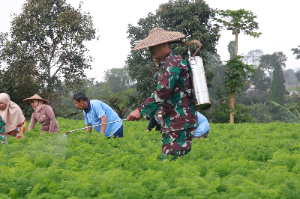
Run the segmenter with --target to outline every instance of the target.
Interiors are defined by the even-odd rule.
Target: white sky
[[[99,30],[100,39],[92,41],[87,43],[91,55],[95,60],[92,64],[93,69],[86,72],[89,77],[95,77],[98,81],[102,78],[105,70],[112,68],[121,67],[125,65],[125,61],[130,51],[130,46],[127,33],[128,24],[136,25],[140,18],[145,18],[149,12],[154,12],[160,4],[168,2],[168,0],[117,0],[113,1],[107,0],[83,0],[84,3],[82,7],[84,11],[89,11],[93,18],[95,28]],[[295,59],[296,56],[292,54],[291,48],[297,48],[300,44],[300,32],[299,19],[300,3],[296,0],[275,1],[271,0],[206,0],[211,8],[238,10],[239,9],[244,9],[252,11],[257,17],[256,21],[259,23],[259,31],[264,34],[259,38],[255,38],[244,35],[243,33],[239,35],[239,54],[245,54],[252,50],[258,49],[262,50],[265,54],[271,54],[278,51],[282,51],[287,57],[286,68],[291,69],[300,68],[300,60]],[[21,11],[21,7],[25,0],[0,0],[0,32],[9,32],[11,19],[10,14],[14,13],[19,14]],[[217,46],[217,50],[223,61],[229,59],[227,48],[228,42],[235,39],[230,31],[225,30],[221,32],[221,37]],[[67,2],[72,4],[74,7],[78,7],[80,0],[67,0]]]

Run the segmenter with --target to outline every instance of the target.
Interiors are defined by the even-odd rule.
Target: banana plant
[[[300,118],[299,105],[296,107],[295,107],[288,109],[285,107],[273,101],[269,101],[276,106],[281,108],[292,121],[296,123],[300,123]]]

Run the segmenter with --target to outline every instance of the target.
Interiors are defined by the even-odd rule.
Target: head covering
[[[137,50],[152,46],[153,46],[164,43],[181,38],[185,37],[185,35],[179,32],[166,31],[162,28],[160,28],[156,27],[149,31],[149,36],[145,38],[145,39],[141,41],[135,46],[134,50]]]
[[[6,105],[6,109],[4,110],[0,110],[0,114],[5,122],[6,124],[6,132],[9,132],[13,130],[20,124],[23,122],[24,122],[25,118],[22,112],[22,111],[18,105],[10,100],[10,96],[9,95],[5,93],[1,93],[0,96],[0,101],[5,103]]]
[[[34,102],[36,106],[37,107],[33,109],[37,112],[38,112],[46,105],[50,103],[47,100],[43,99],[37,94],[35,94],[35,95],[29,98],[23,100],[24,103],[28,105],[31,105],[32,102]]]
[[[36,108],[33,109],[37,112],[38,112],[45,106],[46,106],[43,102],[42,100],[33,100],[34,104],[35,102]]]
[[[32,97],[24,99],[23,102],[28,105],[31,105],[30,101],[33,100],[41,100],[43,103],[44,104],[48,105],[49,103],[50,102],[45,99],[43,99],[37,94],[33,95]]]

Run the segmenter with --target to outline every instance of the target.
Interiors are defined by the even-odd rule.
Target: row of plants
[[[161,162],[161,133],[156,131],[146,132],[148,121],[130,122],[124,122],[124,137],[120,139],[108,139],[103,135],[94,131],[86,136],[85,131],[77,131],[63,137],[63,132],[83,127],[85,121],[57,118],[60,125],[60,134],[39,134],[38,125],[33,131],[27,132],[22,139],[9,138],[8,145],[0,145],[0,198],[140,198],[298,198],[300,194],[300,157],[299,130],[300,124],[273,123],[263,124],[210,124],[211,128],[207,139],[193,140],[192,151],[186,156],[171,162],[167,160]]]

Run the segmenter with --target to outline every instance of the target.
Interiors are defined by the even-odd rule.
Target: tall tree
[[[282,68],[280,64],[280,62],[278,62],[278,63],[274,65],[273,77],[270,88],[270,92],[269,99],[281,105],[285,104],[284,103],[284,96],[286,91],[285,88],[284,84],[285,82],[284,76]]]
[[[7,64],[7,70],[14,68],[21,71],[26,64],[31,70],[38,74],[34,76],[34,80],[40,85],[40,92],[50,101],[52,101],[51,94],[60,87],[64,78],[65,85],[70,86],[79,85],[83,83],[81,79],[85,77],[84,69],[91,69],[90,63],[93,59],[87,55],[88,50],[85,45],[85,42],[94,39],[96,31],[93,26],[92,18],[89,13],[83,12],[80,3],[79,8],[75,9],[71,5],[66,3],[66,0],[27,0],[23,5],[21,14],[13,16],[11,24],[10,39],[4,38],[0,39],[1,43],[1,56]]]
[[[216,11],[212,9],[202,0],[188,1],[190,0],[176,0],[160,5],[158,9],[155,13],[149,13],[147,17],[139,20],[137,26],[129,25],[128,27],[128,31],[131,47],[132,49],[138,42],[147,37],[150,30],[155,27],[161,27],[169,31],[177,31],[186,35],[186,42],[195,39],[199,40],[203,45],[200,51],[200,54],[204,61],[204,65],[206,65],[207,57],[207,52],[216,53],[216,45],[219,38],[220,37],[218,25],[214,25],[211,21],[215,15]],[[143,100],[150,95],[150,93],[154,91],[156,86],[157,86],[152,74],[156,67],[151,55],[146,49],[137,51],[131,51],[127,58],[126,64],[127,62],[130,77],[137,82],[136,87],[139,95],[139,99]],[[177,50],[184,58],[187,58],[187,50],[185,46],[173,44],[172,48]],[[209,86],[212,80],[213,74],[210,70],[206,69],[206,74],[208,85]],[[191,46],[192,53],[196,48],[196,46]]]
[[[298,46],[299,48],[294,48],[290,49],[294,52],[292,53],[296,55],[296,59],[300,59],[300,45]]]
[[[270,88],[269,100],[277,103],[281,105],[283,105],[285,101],[285,100],[284,96],[286,92],[284,83],[285,83],[284,75],[283,72],[282,68],[279,64],[275,64],[274,67],[273,76]],[[282,118],[282,114],[279,108],[271,104],[269,107],[269,111],[271,112],[273,120],[281,120]]]
[[[254,13],[253,12],[242,9],[238,10],[220,10],[219,12],[220,18],[216,20],[221,23],[227,30],[231,30],[232,32],[235,36],[235,54],[233,55],[237,56],[238,54],[238,36],[240,32],[244,32],[247,35],[253,36],[255,39],[255,37],[259,37],[262,33],[253,31],[259,29],[258,24],[255,20],[256,16],[252,14]],[[230,123],[234,123],[234,110],[235,96],[235,92],[233,89],[233,91],[230,95],[230,104],[231,108],[230,117]],[[233,73],[236,71],[232,71]]]

